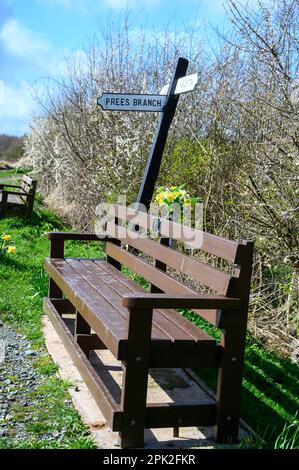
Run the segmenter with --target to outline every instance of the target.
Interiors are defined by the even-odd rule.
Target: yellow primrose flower
[[[2,235],[2,239],[6,241],[12,240],[11,239],[11,235],[5,234],[6,235]]]
[[[175,197],[173,193],[168,193],[167,198],[168,202],[174,202],[172,201],[176,198]]]
[[[9,246],[7,249],[8,253],[11,254],[15,252],[15,246]]]

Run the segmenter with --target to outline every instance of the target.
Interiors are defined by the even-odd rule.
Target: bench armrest
[[[64,258],[64,242],[68,240],[81,241],[98,241],[105,242],[113,239],[110,237],[102,237],[104,238],[99,237],[94,233],[87,233],[65,232],[48,232],[47,237],[50,241],[51,245],[50,252],[50,258]]]
[[[94,241],[102,241],[103,239],[98,237],[95,233],[86,233],[66,232],[48,232],[46,237],[50,240],[76,240],[89,241],[87,240]]]
[[[183,308],[206,309],[216,309],[237,310],[242,307],[242,303],[241,299],[235,298],[231,298],[220,295],[202,295],[198,294],[190,295],[153,294],[146,293],[136,294],[123,296],[122,301],[123,305],[129,308],[135,308],[139,309],[146,308]]]

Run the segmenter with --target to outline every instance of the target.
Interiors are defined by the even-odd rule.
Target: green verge
[[[16,247],[16,253],[0,262],[0,310],[2,318],[30,340],[33,347],[45,353],[45,346],[42,331],[42,299],[47,293],[47,277],[42,267],[44,258],[49,252],[49,243],[45,236],[46,231],[68,229],[59,218],[49,211],[42,208],[33,213],[32,221],[28,222],[20,218],[11,218],[0,221],[0,235],[9,232]],[[273,352],[266,349],[260,343],[248,335],[246,348],[241,417],[268,443],[263,445],[272,448],[278,446],[278,437],[283,431],[284,426],[289,425],[298,430],[298,421],[294,424],[296,413],[299,408],[298,385],[299,366]],[[72,406],[65,410],[60,404],[69,398],[66,384],[55,375],[56,367],[48,354],[46,359],[36,359],[36,366],[44,375],[44,382],[39,393],[44,394],[45,401],[41,400],[37,407],[36,414],[41,417],[37,422],[41,423],[45,420],[44,411],[47,410],[47,433],[54,432],[60,426],[70,429],[61,442],[42,440],[43,430],[38,425],[32,430],[33,437],[31,441],[17,442],[7,439],[0,439],[0,447],[22,447],[41,448],[52,447],[73,448],[94,447],[77,413]],[[99,242],[66,242],[66,256],[99,257],[103,256],[103,245]],[[219,332],[191,311],[182,311],[181,313],[213,336],[219,339]],[[195,372],[214,390],[216,386],[216,371],[209,369],[202,369]],[[146,282],[141,278],[133,274],[128,269],[123,269],[124,273],[146,288]],[[250,441],[241,443],[242,447],[258,445]],[[22,420],[22,409],[17,411]]]
[[[273,351],[264,349],[262,344],[247,333],[245,356],[242,400],[241,411],[241,416],[244,420],[260,437],[256,443],[252,440],[242,442],[241,447],[261,446],[271,448],[280,448],[281,436],[285,434],[284,426],[289,426],[292,431],[287,442],[290,442],[295,435],[294,448],[299,448],[299,440],[298,436],[299,424],[297,417],[299,406],[298,383],[299,367],[288,359],[280,356]],[[187,310],[181,310],[182,314],[217,340],[220,338],[220,331],[213,327],[206,321],[194,313]],[[217,377],[217,371],[213,369],[196,369],[196,373],[212,390],[216,391]]]
[[[20,177],[24,174],[27,174],[27,171],[24,169],[13,169],[9,170],[0,170],[0,180],[3,179],[7,178],[16,177],[16,178]]]
[[[21,218],[8,218],[0,220],[0,236],[5,233],[11,235],[17,251],[12,255],[7,255],[0,258],[0,318],[26,337],[31,343],[31,348],[37,350],[38,354],[34,360],[34,367],[42,376],[42,381],[37,390],[31,392],[32,404],[31,409],[16,405],[12,411],[14,420],[25,423],[30,439],[22,440],[15,436],[1,437],[0,442],[0,448],[92,448],[96,447],[77,412],[71,403],[68,391],[69,384],[57,377],[57,368],[46,350],[42,329],[42,298],[47,295],[47,277],[43,269],[44,257],[49,255],[49,243],[45,236],[46,231],[68,229],[60,219],[47,210],[42,209],[34,213],[31,221],[27,221]],[[66,246],[66,255],[79,256],[102,255],[102,243],[87,243],[69,242]],[[55,439],[55,435],[59,429],[64,429],[63,438]],[[31,427],[27,425],[27,419],[29,412],[34,418]],[[53,435],[53,439],[44,439],[45,436]]]

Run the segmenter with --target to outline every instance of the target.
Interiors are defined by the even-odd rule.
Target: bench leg
[[[3,193],[1,190],[1,197],[0,214],[0,218],[2,218],[6,216],[7,208],[7,202],[8,196],[7,192],[3,191]]]
[[[61,289],[58,286],[53,279],[50,278],[49,281],[49,298],[60,299],[64,298],[63,297],[63,293]]]
[[[63,258],[64,256],[64,240],[62,239],[51,239],[50,250],[50,257],[53,258]],[[63,292],[52,278],[50,278],[49,281],[49,297],[52,298],[63,298]]]
[[[217,404],[217,424],[215,428],[215,438],[217,443],[230,443],[237,442],[238,438],[240,411],[242,388],[242,381],[244,357],[246,330],[246,322],[244,322],[244,312],[238,312],[227,312],[225,328],[222,339],[222,344],[224,347],[224,351],[221,368],[219,368],[216,400]]]
[[[124,370],[121,403],[123,414],[122,430],[120,434],[121,448],[136,447],[143,447],[144,443],[144,436],[146,403],[149,366],[149,359],[151,336],[152,310],[146,310],[130,309],[128,324],[128,355]]]
[[[77,342],[77,335],[80,334],[90,334],[91,330],[90,326],[89,325],[83,317],[78,311],[76,311],[75,330],[75,337]],[[86,356],[89,357],[89,349],[81,346],[82,349]]]

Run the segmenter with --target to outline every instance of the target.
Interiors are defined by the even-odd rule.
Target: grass
[[[45,378],[38,395],[44,397],[33,406],[37,419],[30,429],[32,440],[22,442],[15,440],[0,439],[0,447],[17,447],[44,448],[49,447],[88,448],[93,446],[77,413],[72,406],[65,407],[60,404],[69,399],[66,383],[58,379],[56,375],[57,367],[46,353],[41,325],[42,311],[42,299],[47,293],[47,277],[42,267],[44,258],[49,252],[49,243],[44,234],[48,231],[66,229],[61,220],[46,209],[41,209],[33,214],[31,222],[18,218],[0,220],[0,234],[5,233],[11,234],[17,250],[13,256],[2,259],[0,266],[0,311],[4,320],[8,322],[32,342],[32,347],[44,352],[35,359],[35,367]],[[248,335],[247,340],[241,416],[261,437],[258,441],[248,440],[241,443],[242,447],[298,448],[298,421],[294,418],[299,408],[298,385],[299,366],[271,351],[264,349],[263,345]],[[66,243],[66,256],[99,257],[103,256],[103,245],[99,242],[71,242]],[[180,312],[213,336],[219,339],[219,331],[190,311]],[[195,372],[212,388],[216,387],[216,371],[212,369],[200,369]],[[59,442],[54,439],[43,440],[43,433],[54,434],[59,427],[67,428],[64,438]],[[147,284],[142,278],[133,274],[128,269],[123,269],[124,273],[146,288]],[[24,413],[18,409],[19,419],[23,419]]]
[[[32,348],[37,349],[40,353],[34,361],[34,366],[42,376],[43,380],[38,390],[31,393],[32,407],[28,408],[21,407],[13,410],[13,419],[25,424],[27,433],[33,438],[21,440],[14,436],[0,439],[0,448],[94,448],[95,445],[89,436],[75,408],[70,404],[63,404],[70,401],[68,385],[56,376],[57,367],[47,353],[42,332],[42,298],[47,295],[47,277],[43,269],[44,258],[49,254],[49,243],[45,236],[46,231],[66,229],[63,223],[49,211],[43,209],[34,213],[30,222],[20,218],[9,218],[0,220],[0,235],[7,233],[11,235],[16,251],[14,255],[0,257],[0,305],[1,319],[7,322],[30,340]],[[88,245],[86,243],[70,242],[66,246],[66,254],[76,256],[87,256],[101,253],[102,247],[101,243],[92,243]],[[55,433],[59,429],[64,429],[63,438],[55,439]],[[34,421],[27,425],[28,413],[34,417]],[[53,438],[44,439],[45,433]]]
[[[0,182],[2,178],[19,177],[24,174],[26,174],[29,172],[25,169],[12,169],[8,170],[0,170]]]
[[[273,351],[265,349],[262,344],[248,334],[246,344],[241,415],[245,422],[251,426],[260,436],[259,445],[262,445],[260,441],[265,441],[264,447],[276,448],[277,443],[285,442],[287,438],[290,439],[296,435],[293,445],[299,446],[299,421],[295,419],[299,406],[298,384],[299,366],[288,359],[280,356]],[[216,339],[220,338],[220,332],[195,314],[186,310],[180,312]],[[217,371],[213,369],[198,369],[194,371],[214,390],[216,390],[217,376]]]

